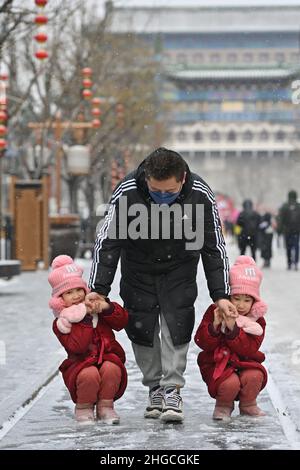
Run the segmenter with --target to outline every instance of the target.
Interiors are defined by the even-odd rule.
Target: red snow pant
[[[239,372],[239,374],[233,373],[219,385],[217,392],[216,398],[218,406],[225,406],[232,407],[234,400],[238,399],[241,406],[254,403],[261,389],[263,381],[263,373],[257,369],[246,369]]]
[[[119,388],[121,380],[121,369],[115,364],[106,360],[99,369],[96,366],[92,366],[82,369],[79,373],[76,380],[77,394],[77,404],[96,403],[99,399],[113,400]]]

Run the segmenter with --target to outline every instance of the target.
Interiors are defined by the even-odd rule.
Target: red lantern
[[[101,102],[100,98],[96,97],[92,99],[92,104],[95,106],[100,106]]]
[[[82,93],[83,97],[86,99],[90,99],[92,96],[92,91],[88,89],[84,89]]]
[[[99,119],[94,119],[93,118],[92,123],[93,128],[100,128],[102,123],[101,122]]]
[[[101,110],[97,108],[92,108],[92,111],[91,112],[93,116],[97,117],[101,115]]]
[[[6,140],[5,139],[1,139],[0,137],[0,149],[2,149],[6,148],[7,144]]]
[[[86,78],[84,79],[83,79],[82,83],[84,88],[88,88],[92,87],[93,83],[91,79],[87,78]]]
[[[37,25],[43,25],[48,23],[48,19],[47,16],[43,15],[37,15],[34,20]]]
[[[116,105],[117,121],[117,123],[118,127],[123,127],[124,125],[124,105],[120,103]]]
[[[4,72],[3,72],[1,73],[0,74],[0,80],[6,81],[8,78],[8,74]]]
[[[2,107],[6,107],[7,103],[7,101],[6,96],[2,96],[1,98],[0,96],[0,106]]]
[[[93,71],[92,70],[91,68],[87,67],[86,67],[82,69],[82,74],[87,77],[91,76]]]
[[[7,115],[5,111],[4,110],[0,110],[0,122],[5,122],[7,119]]]
[[[44,59],[48,58],[48,52],[44,50],[39,50],[35,53],[35,57],[40,60],[44,60]]]
[[[0,136],[2,136],[6,135],[7,131],[7,130],[6,126],[2,125],[0,125]]]
[[[47,34],[41,32],[37,34],[34,37],[35,40],[40,43],[44,43],[46,42],[48,38]]]
[[[39,7],[45,7],[47,5],[48,1],[49,0],[35,0],[35,4]]]

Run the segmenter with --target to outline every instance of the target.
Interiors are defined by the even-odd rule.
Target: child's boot
[[[254,416],[252,417],[264,416],[266,415],[257,405],[256,401],[252,401],[254,402],[242,403],[240,402],[239,406],[240,410],[240,414],[243,415]]]
[[[115,424],[119,424],[120,420],[119,416],[117,414],[114,409],[113,404],[113,400],[102,399],[98,401],[97,406],[97,416],[103,423],[111,425]]]
[[[226,422],[226,421],[230,421],[232,412],[234,408],[234,403],[224,403],[216,401],[216,403],[215,408],[213,414],[213,419]]]
[[[94,424],[95,420],[94,413],[94,404],[88,403],[86,404],[76,404],[75,409],[75,417],[78,423],[83,424]]]

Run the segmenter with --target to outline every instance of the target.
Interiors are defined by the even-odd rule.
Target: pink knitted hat
[[[229,273],[230,279],[230,291],[231,295],[239,294],[243,294],[251,296],[256,300],[254,301],[261,302],[259,289],[262,279],[262,273],[256,264],[252,257],[242,255],[237,258]]]
[[[48,277],[48,281],[52,287],[52,297],[56,298],[60,297],[63,293],[71,289],[76,288],[80,288],[84,289],[87,294],[89,291],[86,282],[82,278],[83,270],[79,266],[75,264],[73,259],[69,256],[65,255],[61,255],[56,257],[53,261],[51,266],[52,270]]]

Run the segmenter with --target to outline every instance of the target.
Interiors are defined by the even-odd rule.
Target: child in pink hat
[[[87,307],[85,303],[85,296],[89,292],[86,282],[82,279],[83,271],[68,255],[60,255],[54,259],[51,266],[52,270],[47,278],[52,288],[52,294],[49,304],[56,317],[53,324],[53,330],[68,354],[68,358],[62,363],[59,369],[62,373],[65,384],[69,390],[72,400],[76,403],[75,410],[76,421],[85,424],[95,423],[94,408],[96,404],[96,416],[102,422],[108,424],[118,424],[120,420],[114,409],[113,402],[122,396],[126,388],[127,382],[127,373],[124,365],[125,361],[125,354],[122,348],[115,338],[113,329],[119,331],[127,325],[128,319],[128,312],[115,302],[110,302],[108,298],[92,301],[93,307]]]
[[[264,337],[266,323],[264,317],[267,310],[266,304],[261,300],[259,290],[262,279],[262,273],[257,266],[253,258],[246,256],[239,256],[230,271],[230,299],[237,309],[237,315],[233,317],[223,317],[214,303],[207,309],[195,335],[195,342],[203,351],[198,354],[198,363],[202,377],[208,387],[209,394],[216,399],[216,403],[212,419],[228,421],[234,408],[234,401],[239,400],[240,415],[261,416],[266,414],[257,406],[256,398],[267,382],[267,370],[262,366],[265,356],[259,349]]]

